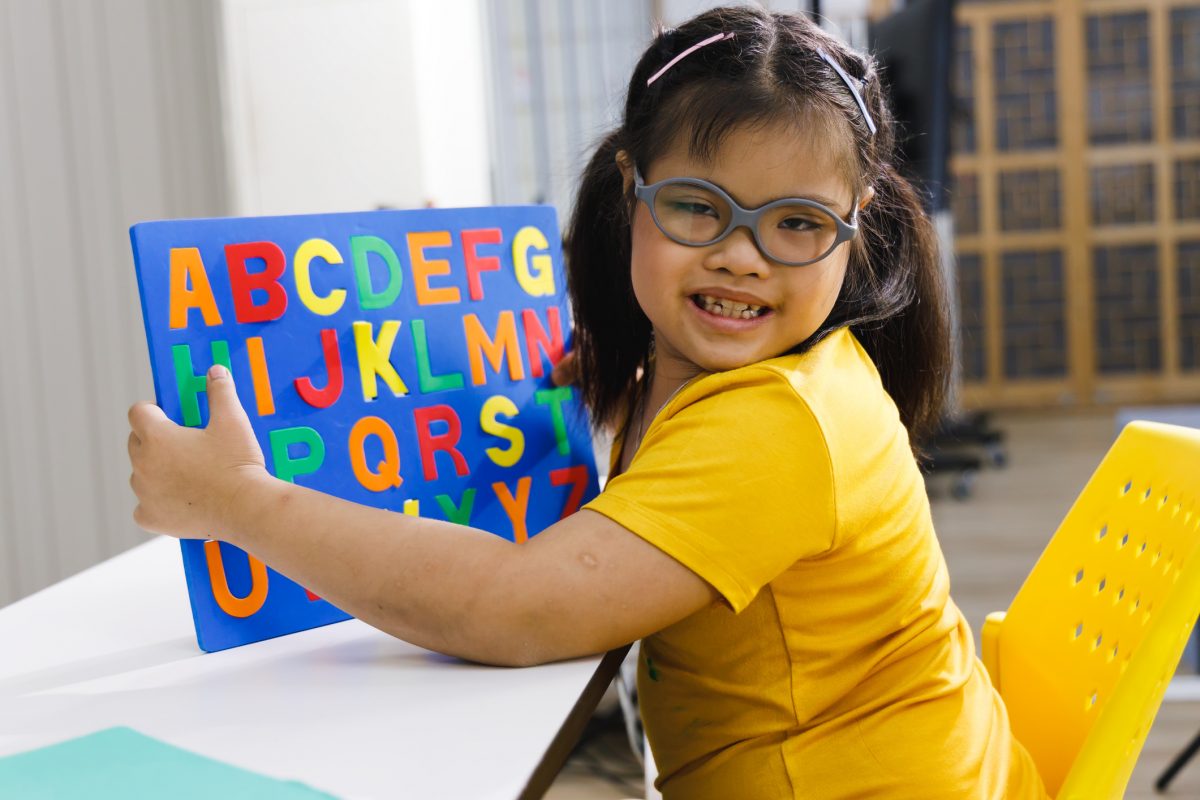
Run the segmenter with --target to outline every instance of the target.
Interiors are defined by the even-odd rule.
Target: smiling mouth
[[[690,297],[694,305],[710,314],[732,319],[753,319],[770,313],[770,307],[737,302],[728,299],[699,294]]]

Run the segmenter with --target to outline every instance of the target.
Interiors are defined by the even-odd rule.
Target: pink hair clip
[[[710,44],[730,38],[734,36],[733,32],[714,35],[688,48],[673,58],[665,65],[647,80],[646,85],[650,85],[659,78],[678,62],[697,50]]]

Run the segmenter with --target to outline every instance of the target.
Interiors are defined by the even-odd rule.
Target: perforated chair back
[[[990,615],[982,633],[984,661],[1006,704],[1016,738],[1029,750],[1051,795],[1059,798],[1120,799],[1200,608],[1200,430],[1145,422],[1127,425],[1067,515],[1006,613]]]

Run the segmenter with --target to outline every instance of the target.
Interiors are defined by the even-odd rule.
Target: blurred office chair
[[[1200,609],[1200,430],[1147,422],[1134,422],[1126,426],[1068,513],[1006,613],[990,614],[981,633],[983,660],[1008,709],[1014,733],[1031,754],[1051,796],[1092,800],[1121,797]]]

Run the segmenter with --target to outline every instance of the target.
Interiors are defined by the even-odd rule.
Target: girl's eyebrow
[[[843,213],[837,200],[831,198],[820,194],[810,193],[796,193],[774,198],[747,208],[757,208],[770,203],[786,199],[801,199],[814,201],[823,205],[840,214]],[[741,199],[735,196],[730,192],[731,196],[740,203],[745,205]]]
[[[746,204],[743,199],[719,181],[717,181],[701,172],[694,176],[720,187],[730,195],[736,201],[744,207],[750,209],[758,208],[778,200],[789,199],[802,199],[814,201],[827,207],[841,215],[845,214],[838,201],[827,196],[817,193],[795,193],[769,199],[761,203],[750,205]]]

